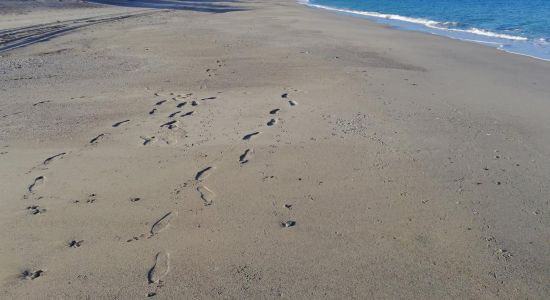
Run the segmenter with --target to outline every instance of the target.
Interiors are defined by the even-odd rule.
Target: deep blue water
[[[485,44],[510,52],[521,54],[543,59],[550,60],[550,0],[382,0],[303,0],[311,6],[362,16],[406,30],[417,30]]]

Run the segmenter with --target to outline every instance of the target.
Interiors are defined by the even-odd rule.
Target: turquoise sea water
[[[550,0],[402,0],[303,0],[302,2],[311,6],[369,18],[404,30],[416,30],[484,44],[509,52],[530,56],[541,59],[550,60]]]

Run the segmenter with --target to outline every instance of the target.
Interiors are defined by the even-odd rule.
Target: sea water
[[[546,60],[550,60],[550,0],[308,0],[300,1],[310,6],[369,18],[381,23],[405,30],[416,30],[484,44],[509,52]]]

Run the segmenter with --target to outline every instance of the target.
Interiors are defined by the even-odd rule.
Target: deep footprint
[[[33,280],[41,276],[45,272],[42,270],[31,271],[29,270],[24,270],[21,274],[20,278],[27,280]]]
[[[67,153],[63,152],[58,154],[57,154],[48,158],[45,161],[44,159],[43,165],[47,165],[52,161],[55,159],[60,159]]]
[[[68,243],[68,247],[73,248],[79,248],[81,246],[84,241],[82,240],[72,240]]]
[[[210,189],[203,185],[201,185],[197,187],[197,191],[199,192],[200,196],[203,201],[205,206],[209,206],[212,205],[215,194]]]
[[[105,134],[102,133],[100,134],[91,140],[90,141],[89,143],[91,144],[95,144],[100,140],[104,138]]]
[[[159,283],[168,273],[170,269],[169,254],[170,253],[163,251],[156,253],[154,264],[149,271],[147,275],[148,279],[148,283]]]
[[[177,127],[177,122],[176,120],[172,120],[172,121],[167,122],[163,124],[160,126],[161,128],[166,127],[169,129],[172,129]]]
[[[32,206],[28,206],[27,209],[32,215],[35,215],[40,214],[46,212],[46,209],[40,208],[40,206],[34,205]]]
[[[158,220],[153,224],[150,230],[150,237],[156,235],[169,227],[171,220],[177,216],[177,212],[169,212],[166,214]]]
[[[187,104],[186,100],[185,102],[178,103],[176,107],[179,108],[180,108],[186,105]]]
[[[201,181],[205,179],[210,175],[210,171],[211,171],[215,168],[211,166],[209,166],[205,168],[198,172],[197,173],[194,180]]]
[[[253,152],[253,150],[251,149],[246,149],[243,154],[240,155],[239,162],[242,164],[244,164],[248,162]]]
[[[172,118],[177,115],[177,114],[181,112],[182,111],[177,111],[172,113],[167,117]]]
[[[118,127],[126,123],[130,122],[131,121],[127,119],[128,120],[124,120],[116,123],[111,126],[113,127]]]
[[[267,122],[267,126],[272,126],[277,123],[277,120],[275,119],[271,119],[271,120]]]
[[[298,103],[295,101],[292,100],[288,101],[290,106],[296,106]]]
[[[29,185],[28,190],[31,193],[33,193],[43,185],[45,181],[45,177],[43,176],[39,176],[34,179],[33,183]]]
[[[281,109],[276,108],[278,109],[274,109],[269,112],[269,114],[273,115],[278,113],[280,110]]]
[[[151,109],[153,110],[149,111],[149,115],[152,115],[156,113],[157,111],[157,109]]]
[[[140,136],[140,137],[143,141],[142,145],[144,145],[144,146],[149,144],[149,143],[153,142],[153,141],[155,138],[155,136],[150,137]]]
[[[249,134],[248,134],[243,137],[244,138],[242,139],[247,141],[253,139],[251,138],[261,133],[259,132],[254,132]]]

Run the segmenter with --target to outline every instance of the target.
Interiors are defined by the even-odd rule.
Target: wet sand
[[[481,46],[420,33],[396,31],[365,20],[304,7],[291,1],[242,2],[213,4],[234,7],[227,12],[98,6],[90,8],[48,9],[0,16],[1,44],[69,28],[40,42],[0,53],[0,299],[182,299],[211,298],[219,299],[480,298],[514,298],[547,299],[550,295],[549,210],[550,174],[550,63]],[[72,28],[86,18],[93,18],[87,26]],[[128,17],[109,20],[114,15]]]

